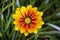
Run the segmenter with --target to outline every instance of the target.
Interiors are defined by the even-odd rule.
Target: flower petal
[[[27,36],[28,36],[28,32],[24,32],[24,35]]]
[[[33,10],[33,12],[37,12],[37,7],[35,7],[31,10]]]
[[[33,29],[29,27],[28,30],[29,33],[32,33]]]
[[[44,23],[43,21],[40,21],[40,22],[41,27]]]
[[[38,30],[37,29],[33,29],[33,33],[37,34]]]
[[[16,21],[14,21],[13,24],[18,25],[18,22]]]
[[[20,17],[18,16],[20,15],[14,14],[11,16],[15,19],[19,19]]]
[[[25,13],[27,13],[26,8],[23,6],[22,6],[20,11],[21,11],[22,16],[24,16],[25,18]]]
[[[20,26],[15,26],[15,30],[17,31],[20,30]]]
[[[42,27],[39,23],[36,27],[37,29],[42,28]]]
[[[42,17],[43,13],[44,12],[41,12],[37,11],[37,16],[38,16]]]
[[[41,20],[42,22],[42,19],[39,15],[37,18],[37,22],[38,24]]]
[[[28,15],[31,16],[32,12],[32,6],[30,5],[28,5],[27,8]]]
[[[24,33],[26,30],[24,27],[20,27],[20,33]]]
[[[29,5],[27,7],[28,11],[30,9],[32,9],[32,7],[33,6]]]
[[[17,8],[15,12],[16,14],[20,14],[20,8]]]
[[[13,23],[14,24],[18,26],[20,26],[20,22],[18,20],[14,20]]]

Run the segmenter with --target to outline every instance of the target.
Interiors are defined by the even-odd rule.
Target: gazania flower
[[[30,5],[29,5],[26,7],[22,6],[21,8],[17,8],[15,12],[16,13],[12,15],[13,19],[15,19],[13,23],[15,26],[15,30],[20,31],[20,33],[24,33],[25,37],[26,36],[30,33],[34,33],[37,34],[38,30],[39,29],[43,27],[41,26],[45,23],[42,21],[42,18],[43,12],[37,11],[37,7],[33,7]]]

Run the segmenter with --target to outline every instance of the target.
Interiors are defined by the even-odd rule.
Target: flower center
[[[26,18],[25,18],[24,22],[25,20],[25,23],[29,24],[31,21],[32,20],[28,17]]]

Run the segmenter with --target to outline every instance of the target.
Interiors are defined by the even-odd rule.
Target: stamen
[[[27,18],[24,19],[26,20],[24,20],[26,24],[28,24],[32,21],[31,20],[28,16]]]

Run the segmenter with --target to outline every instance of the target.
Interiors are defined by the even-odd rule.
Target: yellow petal
[[[22,27],[20,27],[20,32],[23,33],[27,30],[26,29]]]
[[[20,14],[20,8],[17,8],[15,12],[16,14]]]
[[[42,19],[39,15],[37,18],[37,22],[39,23]]]
[[[43,16],[43,12],[41,12],[37,11],[37,16],[41,16],[39,17]]]
[[[19,16],[21,15],[14,14],[12,15],[13,19],[17,19],[17,21],[20,17]]]
[[[37,7],[34,7],[33,10],[34,11],[36,12],[37,11]]]
[[[38,28],[38,29],[43,27],[41,25],[37,25],[36,28]]]
[[[23,6],[22,5],[20,12],[21,10],[21,14],[25,17],[25,13],[27,13],[26,8]]]
[[[32,9],[32,7],[33,6],[29,5],[27,7],[28,11],[30,9]]]
[[[27,36],[28,36],[29,33],[28,32],[24,32],[24,35]]]
[[[17,31],[20,30],[20,26],[15,26],[15,30]]]
[[[18,25],[20,24],[16,21],[14,21],[13,24]]]
[[[40,21],[40,25],[43,25],[45,23],[42,21]]]
[[[13,13],[12,15],[13,19],[17,19],[16,20],[20,19],[20,17],[22,17],[21,13],[20,12],[20,8],[17,8],[14,15]]]
[[[37,29],[33,29],[33,33],[37,34],[38,30]]]
[[[27,10],[30,14],[32,11],[32,6],[30,5],[27,6]]]

